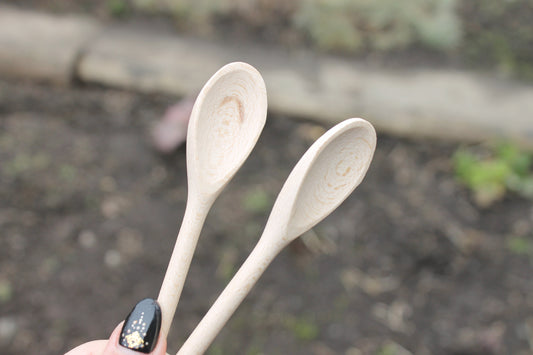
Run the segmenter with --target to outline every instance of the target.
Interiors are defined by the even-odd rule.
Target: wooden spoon
[[[188,188],[188,195],[185,213],[177,239],[158,298],[162,313],[161,332],[165,338],[168,333],[180,296],[201,229],[208,212],[214,201],[248,156],[255,144],[265,124],[267,109],[266,87],[258,71],[248,64],[237,62],[224,66],[212,76],[202,89],[194,105],[188,127],[186,152],[187,156]]]
[[[372,159],[376,143],[375,129],[365,120],[355,118],[343,121],[328,131],[315,142],[302,157],[292,171],[278,196],[259,242],[236,274],[177,354],[181,355],[203,354],[272,260],[289,243],[323,219],[344,201],[363,179]]]

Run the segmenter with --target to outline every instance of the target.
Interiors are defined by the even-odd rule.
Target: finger
[[[64,355],[99,355],[103,353],[104,349],[106,346],[108,341],[106,340],[97,340],[89,342],[88,342],[77,347],[73,349]]]
[[[166,350],[166,339],[162,339],[159,332],[161,324],[161,312],[159,306],[155,300],[151,299],[144,299],[138,303],[127,317],[125,321],[117,326],[111,335],[105,348],[102,355],[138,355],[143,354],[164,355]]]
[[[133,350],[131,350],[119,344],[119,341],[124,323],[125,322],[121,322],[114,330],[110,337],[108,341],[104,341],[105,348],[97,355],[138,355],[143,353]],[[153,355],[166,355],[166,348],[167,344],[165,339],[162,336],[158,339],[157,344],[153,350],[148,354]],[[81,353],[79,354],[71,354],[74,355],[82,355]],[[84,353],[83,355],[89,355]]]

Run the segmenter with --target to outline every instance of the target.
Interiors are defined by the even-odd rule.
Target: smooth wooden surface
[[[315,225],[328,215],[344,201],[363,179],[371,162],[376,144],[376,134],[371,124],[362,119],[348,119],[335,126],[318,139],[308,150],[293,169],[278,196],[259,242],[247,259],[177,354],[182,355],[203,354],[267,267],[279,252],[291,241]]]
[[[188,127],[187,142],[188,197],[185,214],[158,298],[162,311],[162,319],[161,332],[166,338],[171,324],[202,227],[208,212],[214,201],[248,156],[258,139],[266,120],[267,102],[265,85],[260,74],[248,64],[238,62],[228,64],[215,73],[200,92],[193,109]]]

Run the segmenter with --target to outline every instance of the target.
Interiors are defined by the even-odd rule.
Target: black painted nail
[[[119,342],[120,345],[130,349],[144,353],[150,353],[155,347],[159,334],[161,323],[161,310],[158,304],[154,299],[146,298],[141,301],[137,304],[126,318],[120,335]]]

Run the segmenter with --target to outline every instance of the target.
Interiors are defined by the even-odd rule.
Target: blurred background
[[[447,121],[409,111],[395,114],[385,110],[397,98],[385,90],[352,115],[373,121],[372,112],[386,111],[390,121],[378,121],[378,148],[366,179],[338,210],[279,254],[211,347],[207,354],[344,354],[348,355],[463,354],[533,354],[533,171],[532,167],[533,115],[527,105],[508,108],[527,124],[507,127],[522,134],[520,139],[499,136],[499,128],[473,105],[466,118],[491,134],[476,135],[476,129],[462,129],[440,134]],[[124,58],[125,68],[110,80],[85,79],[82,51],[64,79],[29,75],[0,50],[0,61],[18,69],[16,74],[0,73],[0,354],[59,354],[92,339],[105,338],[141,298],[157,296],[184,211],[187,193],[184,137],[189,113],[196,93],[214,71],[204,67],[199,86],[184,84],[186,77],[168,77],[160,88],[143,79],[150,76],[151,64],[165,59],[162,52],[147,52],[147,66],[139,69],[133,58]],[[239,54],[242,48],[255,48],[272,53],[261,62],[266,70],[283,68],[284,59],[305,56],[308,62],[354,63],[408,88],[414,69],[486,78],[482,86],[508,96],[515,92],[530,93],[533,81],[533,5],[532,1],[372,0],[131,0],[3,0],[0,12],[40,13],[48,19],[90,19],[101,26],[156,37],[162,32],[167,40],[184,39],[193,48],[219,43]],[[289,109],[274,105],[255,150],[215,203],[205,223],[169,337],[169,353],[176,352],[257,242],[281,186],[304,151],[336,121],[327,114],[336,105],[316,99],[313,104],[327,106],[322,112],[314,106]],[[0,36],[4,50],[18,45],[17,33],[33,24],[14,22],[10,38]],[[44,58],[50,53],[36,41],[28,57]],[[115,41],[112,50],[126,54],[131,42]],[[185,52],[172,63],[198,61]],[[268,94],[280,101],[265,75]],[[141,79],[120,81],[131,71]],[[405,119],[413,128],[397,129],[400,121]],[[430,99],[422,95],[411,102],[422,104]],[[54,63],[47,63],[47,74],[54,71]],[[427,80],[427,87],[439,86],[439,82]],[[418,134],[415,126],[424,126],[425,134]]]

